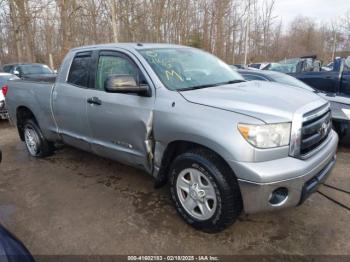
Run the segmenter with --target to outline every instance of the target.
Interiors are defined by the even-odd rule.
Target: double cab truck
[[[233,223],[242,212],[251,213],[276,210],[299,205],[326,179],[335,163],[338,137],[331,127],[330,103],[312,92],[299,88],[271,82],[246,81],[226,64],[214,56],[198,49],[183,46],[162,44],[121,43],[80,47],[73,49],[66,55],[54,83],[23,80],[10,81],[6,99],[11,119],[18,129],[19,134],[31,156],[41,158],[52,154],[55,149],[55,143],[66,144],[142,169],[154,177],[157,187],[168,183],[174,205],[181,217],[195,228],[208,232],[218,232]]]

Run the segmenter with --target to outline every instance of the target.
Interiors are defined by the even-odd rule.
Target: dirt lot
[[[246,216],[242,215],[238,222],[222,233],[211,235],[199,232],[186,225],[176,213],[169,199],[167,188],[154,189],[152,178],[141,171],[71,148],[66,147],[47,159],[39,160],[29,157],[23,143],[19,140],[16,130],[1,120],[0,125],[0,147],[3,152],[3,162],[0,166],[0,222],[21,239],[33,254],[222,254],[350,254],[350,211],[316,192],[302,206],[273,213]],[[327,183],[350,192],[350,143],[339,146],[337,163]],[[324,186],[319,190],[350,208],[350,195]]]

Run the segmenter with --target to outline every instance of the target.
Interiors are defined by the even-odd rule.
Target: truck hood
[[[287,122],[292,121],[294,112],[307,104],[323,98],[312,92],[300,88],[273,82],[253,81],[248,81],[240,83],[200,89],[195,90],[181,91],[181,95],[188,101],[194,103],[248,115],[259,119],[267,123]]]

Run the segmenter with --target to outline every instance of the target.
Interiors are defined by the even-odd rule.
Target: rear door
[[[87,102],[86,104],[88,89],[91,83],[92,63],[92,51],[80,52],[75,55],[71,64],[66,81],[58,82],[52,96],[54,116],[59,130],[58,131],[61,135],[64,142],[73,146],[86,150],[90,150],[90,138],[91,138],[87,116]]]
[[[137,79],[138,84],[147,84],[152,90],[151,82],[145,71],[141,70],[141,66],[138,61],[131,58],[128,54],[115,51],[98,51],[96,54],[96,69],[94,90],[90,88],[88,98],[98,101],[98,103],[92,103],[87,106],[87,111],[92,137],[92,148],[94,152],[100,155],[117,160],[121,162],[140,167],[150,172],[153,165],[151,165],[153,141],[152,142],[153,111],[155,96],[153,91],[151,97],[140,96],[135,94],[107,93],[104,89],[104,84],[108,76],[112,74],[130,75]]]

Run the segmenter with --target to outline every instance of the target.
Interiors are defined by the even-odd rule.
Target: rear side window
[[[9,65],[3,67],[3,71],[9,73],[11,70],[13,66]]]
[[[91,62],[92,64],[91,52],[82,52],[84,53],[79,53],[75,56],[71,65],[69,74],[67,82],[72,84],[75,85],[83,87],[89,87],[90,73],[89,74]]]

